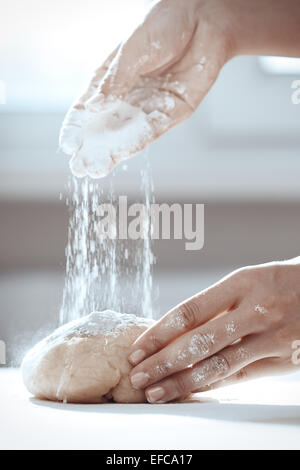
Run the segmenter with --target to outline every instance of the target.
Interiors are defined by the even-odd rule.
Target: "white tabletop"
[[[0,368],[0,449],[110,449],[114,450],[135,449],[152,449],[156,450],[175,449],[300,449],[300,374],[282,378],[257,380],[198,396],[194,402],[173,404],[157,405],[142,404],[136,405],[108,404],[102,405],[80,405],[64,404],[41,401],[31,398],[24,388],[18,370]]]

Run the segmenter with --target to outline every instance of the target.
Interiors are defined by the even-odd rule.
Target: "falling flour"
[[[99,237],[99,222],[98,209],[100,204],[104,202],[116,205],[114,192],[112,184],[108,195],[104,193],[99,182],[85,178],[81,180],[73,178],[69,182],[68,188],[70,195],[67,201],[69,208],[69,218],[68,241],[66,249],[66,272],[62,303],[59,318],[61,324],[77,319],[92,311],[108,309],[135,314],[153,319],[153,295],[152,266],[155,261],[152,251],[150,235],[150,219],[146,217],[143,229],[145,237],[139,240],[123,240]],[[150,204],[153,199],[153,185],[148,160],[146,157],[146,166],[141,175],[141,195],[144,199],[145,206],[150,212]]]

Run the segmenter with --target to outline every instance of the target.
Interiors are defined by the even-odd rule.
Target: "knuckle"
[[[156,366],[155,367],[154,374],[157,378],[158,375],[159,377],[168,375],[172,368],[172,366],[171,362],[165,361],[160,363]]]
[[[230,363],[224,354],[219,354],[212,357],[211,360],[213,368],[217,377],[224,376],[228,375],[231,369]]]
[[[236,299],[241,298],[244,293],[248,291],[251,284],[252,274],[252,268],[248,267],[244,267],[236,270],[226,276],[220,283],[220,287],[221,287],[229,291],[233,292]]]
[[[162,340],[156,335],[151,335],[149,339],[150,339],[150,344],[152,345],[152,349],[157,350],[159,350],[163,348],[164,344]]]
[[[224,355],[220,354],[211,357],[208,359],[202,362],[200,366],[195,368],[192,373],[192,379],[194,384],[201,388],[205,386],[210,386],[216,379],[223,378],[227,377],[230,373],[231,366],[227,358]]]
[[[203,357],[210,353],[211,349],[214,344],[214,335],[215,334],[207,332],[209,333],[197,333],[192,336],[189,350],[192,356]]]
[[[249,281],[249,277],[251,277],[251,273],[253,268],[248,267],[244,267],[237,270],[233,273],[232,277],[236,280],[242,285],[244,285],[244,283],[248,283]]]
[[[192,327],[196,325],[196,317],[197,305],[195,301],[191,300],[180,308],[180,312],[184,326],[187,327]]]

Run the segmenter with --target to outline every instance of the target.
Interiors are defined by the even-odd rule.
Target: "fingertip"
[[[155,386],[147,389],[145,393],[148,403],[153,404],[161,404],[166,402],[167,401],[164,388],[160,386]]]
[[[99,84],[98,91],[106,97],[113,96],[114,98],[125,99],[129,91],[138,77],[138,70],[136,70],[136,64],[132,65],[133,63],[130,52],[124,50],[124,46],[121,46]]]
[[[145,360],[146,355],[145,351],[141,350],[143,349],[140,349],[136,350],[129,355],[128,360],[131,364],[135,366],[136,365],[143,361],[144,358]]]
[[[62,126],[60,133],[59,140],[59,147],[62,152],[66,155],[71,156],[78,152],[82,144],[82,128],[72,125],[67,124]]]
[[[74,154],[70,160],[69,164],[70,168],[71,171],[73,175],[79,178],[83,178],[83,177],[87,176],[87,170],[83,163],[82,159],[77,156],[79,155]]]
[[[130,377],[130,381],[133,388],[137,390],[142,389],[146,387],[148,383],[150,378],[149,374],[142,372],[134,372],[136,373],[132,373]]]
[[[78,108],[77,104],[70,109],[66,115],[60,131],[59,140],[59,146],[63,153],[67,155],[71,156],[78,152],[82,144],[83,140],[83,127],[87,118],[85,109]]]

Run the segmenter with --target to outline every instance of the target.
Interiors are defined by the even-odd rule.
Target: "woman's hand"
[[[300,357],[295,348],[300,346],[300,257],[290,261],[273,263],[240,269],[206,290],[201,292],[169,312],[156,324],[141,336],[133,345],[129,358],[130,362],[135,366],[131,373],[131,382],[134,387],[146,389],[146,396],[150,403],[167,402],[187,395],[192,392],[204,391],[242,379],[254,378],[263,375],[295,371]]]
[[[212,86],[224,64],[233,56],[247,54],[258,55],[299,56],[300,34],[299,22],[300,18],[300,0],[273,1],[268,0],[158,0],[127,40],[123,42],[96,71],[86,92],[76,101],[67,114],[62,127],[60,137],[60,148],[66,154],[72,156],[71,165],[72,171],[78,176],[100,177],[105,175],[120,161],[137,153],[174,126],[188,118],[196,109]],[[118,129],[131,120],[131,115],[121,107],[124,100],[142,115],[144,120],[141,135],[137,136],[129,133],[129,148],[123,148],[124,143],[120,143],[121,148],[103,149],[101,131]],[[105,129],[92,125],[91,129],[95,135],[91,147],[84,148],[84,136],[87,125],[101,112],[106,113]],[[112,113],[108,119],[107,112]],[[116,141],[113,135],[110,140]]]
[[[144,19],[127,40],[122,43],[96,72],[87,90],[72,107],[65,118],[60,137],[60,147],[66,154],[76,156],[82,147],[87,112],[100,112],[106,104],[121,99],[141,109],[146,115],[151,131],[131,149],[133,154],[141,150],[172,127],[189,117],[196,109],[215,81],[223,65],[231,56],[231,24],[227,10],[222,0],[160,0],[154,4]],[[121,159],[120,155],[112,154],[110,170]],[[87,167],[86,173],[90,174]]]

